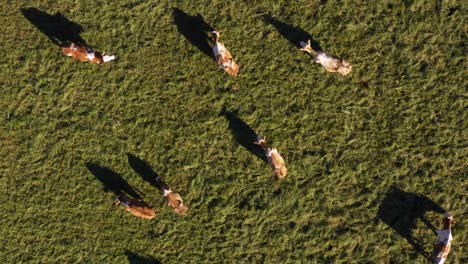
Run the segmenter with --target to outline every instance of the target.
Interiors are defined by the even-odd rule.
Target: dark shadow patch
[[[253,154],[267,163],[267,159],[263,149],[258,145],[254,144],[257,140],[258,135],[254,131],[251,127],[247,124],[234,113],[223,108],[222,113],[229,122],[229,127],[232,133],[235,140],[246,149]]]
[[[270,24],[274,26],[279,33],[285,38],[293,45],[298,48],[302,48],[300,44],[300,40],[306,42],[309,40],[311,41],[311,46],[314,50],[318,51],[322,50],[318,42],[314,41],[311,35],[302,29],[303,28],[293,26],[278,20],[270,15],[263,15],[262,17],[265,22]]]
[[[206,55],[214,60],[214,56],[212,50],[212,48],[209,44],[209,40],[210,32],[215,29],[204,21],[203,17],[199,13],[195,16],[191,16],[179,9],[175,8],[173,10],[173,20],[176,25],[178,30],[191,44],[195,46]]]
[[[171,190],[171,189],[164,181],[162,177],[156,174],[148,163],[134,155],[127,153],[128,161],[130,165],[143,179],[148,182],[152,185],[160,190],[161,194],[167,199],[168,205],[174,209],[177,214],[183,215],[188,209],[183,203],[181,198],[179,194]],[[166,193],[166,191],[170,191],[172,194]]]
[[[170,190],[169,185],[165,182],[164,181],[160,175],[155,172],[147,162],[134,155],[127,153],[128,163],[136,173],[141,176],[141,178],[160,190],[163,191],[163,189]],[[159,180],[155,180],[158,178],[159,176]]]
[[[87,162],[86,166],[91,173],[104,185],[104,190],[113,192],[116,196],[123,195],[127,194],[133,197],[133,198],[141,200],[141,197],[134,188],[130,185],[117,173],[105,167],[100,166],[94,163]]]
[[[434,211],[443,214],[445,210],[427,197],[403,191],[394,186],[392,186],[384,198],[380,206],[376,217],[386,224],[407,240],[414,248],[418,252],[428,259],[431,260],[430,256],[425,252],[422,245],[412,236],[412,232],[417,226],[417,218],[421,219],[430,229],[434,231],[435,227],[425,218],[425,214],[430,211]]]
[[[212,198],[208,200],[207,204],[207,208],[209,209],[213,209],[217,207],[220,207],[222,202],[223,202],[222,199],[218,198]]]
[[[161,261],[155,258],[151,257],[147,257],[139,255],[131,251],[127,250],[126,249],[125,253],[130,264],[161,264]]]
[[[149,183],[153,186],[160,190],[163,194],[165,188],[165,190],[169,190],[171,189],[161,176],[157,174],[147,162],[134,155],[127,153],[127,156],[129,164],[135,172],[141,176],[143,180],[147,181]]]
[[[427,218],[423,217],[421,217],[421,221],[426,224],[427,227],[431,229],[436,236],[438,235],[437,230],[438,230],[437,227],[432,224]]]
[[[276,196],[281,195],[283,192],[281,188],[282,187],[278,187],[277,189],[273,191],[273,195]]]
[[[449,13],[448,11],[447,17],[450,16],[452,16],[455,12],[460,10],[460,7],[456,6],[456,7],[449,8]]]
[[[239,202],[238,206],[240,209],[251,210],[255,210],[264,209],[266,205],[267,206],[268,202],[266,201],[265,200],[263,195],[257,191],[255,190],[245,190],[243,193],[238,195],[239,197]]]
[[[156,178],[160,176],[155,172],[147,162],[132,154],[128,153],[127,154],[128,162],[134,171],[142,177],[142,179],[148,182],[155,187],[159,189],[162,187],[160,184],[161,181],[157,182]]]
[[[58,12],[54,15],[48,14],[35,8],[29,8],[25,9],[21,9],[21,12],[25,18],[29,21],[39,30],[49,38],[52,42],[58,46],[60,46],[68,42],[78,43],[86,45],[86,42],[81,38],[80,34],[84,31],[82,26],[67,19],[62,14]]]

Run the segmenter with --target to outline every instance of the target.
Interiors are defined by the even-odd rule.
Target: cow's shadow
[[[419,219],[430,229],[435,232],[436,229],[425,216],[426,213],[432,211],[443,214],[445,210],[430,199],[422,195],[402,191],[393,185],[384,198],[378,210],[377,217],[379,219],[393,229],[410,243],[414,249],[424,256],[426,258],[430,260],[430,256],[424,251],[423,247],[416,238],[412,237],[413,230],[417,228],[417,220]]]
[[[162,187],[160,182],[156,181],[156,178],[160,176],[155,172],[147,162],[132,154],[128,153],[127,154],[128,162],[129,164],[133,169],[138,174],[142,177],[142,179],[149,183],[153,186],[159,189]]]
[[[117,196],[122,195],[129,195],[134,198],[140,200],[142,199],[138,193],[136,189],[135,189],[117,173],[105,167],[103,167],[97,164],[89,162],[85,164],[88,169],[104,186],[104,191],[109,191],[113,193]]]
[[[176,25],[178,30],[191,44],[195,46],[206,55],[214,60],[212,49],[209,43],[209,33],[215,29],[204,21],[203,17],[199,14],[195,16],[191,16],[179,9],[175,8],[173,10],[173,20]]]
[[[262,16],[264,22],[268,23],[275,27],[277,31],[293,45],[298,48],[302,48],[300,44],[300,40],[306,42],[309,40],[311,41],[311,47],[315,50],[319,51],[322,50],[318,42],[314,41],[311,35],[302,29],[303,28],[293,26],[289,24],[283,22],[269,15],[266,14]]]
[[[156,173],[147,162],[134,155],[127,153],[128,161],[130,165],[142,178],[144,180],[148,182],[153,186],[157,188],[167,199],[168,203],[170,204],[168,196],[166,196],[165,191],[169,191],[171,189],[161,176]],[[184,214],[186,210],[187,210],[185,206],[178,208],[178,210],[184,209]],[[182,211],[175,211],[179,213]]]
[[[258,145],[253,143],[257,141],[258,136],[255,132],[250,126],[241,119],[233,112],[227,110],[223,107],[222,113],[227,120],[229,124],[229,128],[235,140],[246,149],[253,154],[267,163],[267,159],[263,149]]]
[[[84,31],[82,26],[65,18],[62,14],[58,12],[54,15],[52,15],[34,8],[22,8],[21,12],[25,18],[29,21],[39,30],[44,34],[55,44],[59,46],[63,45],[65,43],[77,43],[86,44],[85,40],[79,35]]]
[[[155,258],[151,257],[147,257],[139,255],[129,250],[126,250],[125,253],[130,264],[161,264],[161,261]]]

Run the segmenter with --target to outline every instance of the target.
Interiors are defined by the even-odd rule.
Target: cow
[[[438,237],[436,241],[433,246],[432,256],[434,263],[439,264],[443,264],[447,258],[451,248],[451,242],[453,239],[451,231],[451,227],[453,223],[453,218],[447,211],[444,216],[443,223],[443,228],[437,231]]]
[[[141,217],[146,219],[150,219],[155,218],[156,214],[155,210],[150,207],[142,200],[128,197],[123,194],[119,195],[118,195],[117,199],[115,202],[116,205],[122,204],[125,208],[127,211],[136,216]]]
[[[95,51],[88,46],[83,44],[68,43],[62,45],[60,49],[65,56],[70,56],[83,62],[89,61],[96,64],[101,64],[115,59],[115,55],[109,56],[102,52]]]
[[[167,200],[168,204],[176,213],[180,215],[184,215],[187,211],[188,207],[184,205],[182,198],[179,194],[171,190],[167,184],[163,181],[161,176],[157,176],[155,179],[156,184],[159,186],[162,193]]]
[[[280,179],[282,179],[286,177],[287,173],[287,169],[285,165],[285,163],[283,159],[276,148],[272,148],[266,144],[266,140],[267,136],[262,137],[260,135],[255,143],[254,141],[253,143],[261,146],[265,152],[268,162],[270,166],[274,171],[275,176]]]
[[[300,40],[301,49],[300,50],[304,51],[310,54],[314,58],[316,62],[321,64],[329,72],[337,72],[343,76],[345,76],[350,73],[352,69],[352,65],[348,62],[342,59],[336,58],[325,53],[321,51],[316,51],[312,49],[310,39],[307,43]]]
[[[219,42],[219,32],[215,30],[216,31],[212,31],[213,41],[214,39],[215,44],[213,47],[213,51],[215,59],[219,67],[226,71],[229,75],[233,76],[237,76],[237,75],[239,71],[239,67],[233,59],[230,53],[229,52],[222,43]]]

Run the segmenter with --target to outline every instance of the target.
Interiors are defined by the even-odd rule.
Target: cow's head
[[[104,63],[105,62],[111,61],[115,59],[115,55],[110,56],[105,54],[106,53],[102,53],[102,58]]]
[[[443,221],[444,229],[450,229],[452,224],[453,224],[454,221],[453,216],[451,216],[449,212],[445,212]]]
[[[219,38],[219,32],[215,30],[211,32],[212,34],[212,36],[215,42],[218,42]]]
[[[303,41],[300,41],[299,43],[301,47],[301,49],[299,50],[308,51],[311,49],[311,42],[309,39],[307,43]]]
[[[266,135],[262,137],[261,136],[257,136],[257,141],[253,142],[254,144],[259,145],[264,149],[266,150],[269,147],[266,145],[266,141],[267,137]]]

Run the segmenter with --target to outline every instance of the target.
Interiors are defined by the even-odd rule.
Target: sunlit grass
[[[448,263],[466,263],[466,189],[466,78],[465,45],[466,27],[463,20],[467,5],[461,1],[310,1],[136,1],[8,1],[0,3],[0,68],[0,209],[0,260],[5,263],[124,263],[153,258],[165,263],[426,263],[425,259],[399,234],[377,218],[378,207],[393,184],[406,192],[424,195],[455,215],[454,238]],[[49,14],[60,12],[68,19],[83,26],[82,38],[95,48],[116,55],[117,60],[100,66],[81,63],[61,55],[57,47],[21,15],[20,8],[34,7]],[[241,67],[238,78],[230,77],[179,32],[172,17],[175,6],[192,17],[200,13],[207,24],[221,31],[221,39]],[[102,185],[84,165],[93,162],[112,170],[141,192],[145,201],[159,212],[151,222],[136,218],[114,205],[115,195],[104,191]],[[234,113],[256,133],[268,135],[270,143],[282,153],[288,167],[288,177],[282,181],[277,180],[266,163],[238,144],[222,111],[223,107]],[[308,33],[326,51],[341,57],[353,64],[353,72],[345,78],[329,73],[293,45],[273,26],[261,18],[266,14]],[[157,189],[144,181],[128,164],[127,152],[145,161],[181,195],[189,208],[188,215],[180,217],[173,213]],[[431,250],[435,235],[420,220],[413,233],[427,252]],[[430,211],[425,217],[438,227],[442,215]]]

